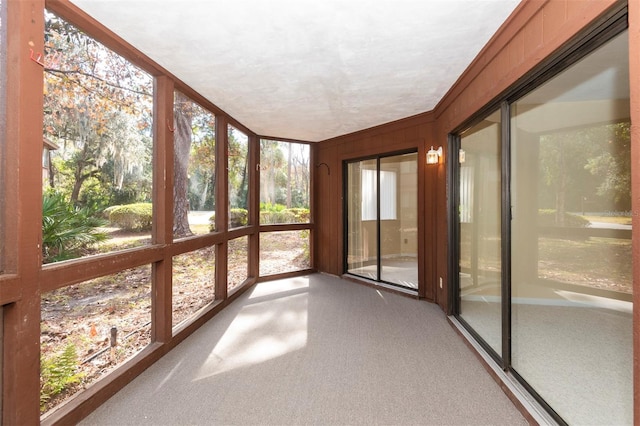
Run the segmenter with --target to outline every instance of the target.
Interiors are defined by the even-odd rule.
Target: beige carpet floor
[[[450,325],[440,308],[432,304],[363,286],[331,276],[315,274],[309,276],[263,283],[256,285],[155,364],[83,421],[84,425],[186,425],[239,424],[282,425],[297,424],[348,425],[516,425],[527,423]]]

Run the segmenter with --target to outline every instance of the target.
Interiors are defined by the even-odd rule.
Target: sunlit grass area
[[[632,218],[629,216],[612,216],[608,215],[604,216],[590,216],[592,215],[586,216],[580,216],[591,222],[599,222],[619,224],[628,225],[632,225]]]

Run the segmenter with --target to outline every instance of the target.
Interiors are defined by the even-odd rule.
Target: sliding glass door
[[[501,103],[501,108],[457,135],[454,147],[462,151],[455,169],[457,226],[454,230],[458,238],[457,282],[455,287],[457,317],[490,354],[540,402],[557,421],[572,424],[631,424],[633,420],[633,310],[631,248],[631,155],[628,47],[628,31],[612,30],[609,41],[583,55],[576,52],[569,66]]]
[[[350,274],[373,280],[411,289],[418,289],[417,244],[417,153],[404,154],[354,161],[346,163],[345,231],[346,250],[345,271]]]

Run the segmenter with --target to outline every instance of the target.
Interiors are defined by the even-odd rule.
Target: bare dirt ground
[[[77,356],[77,372],[80,376],[79,382],[70,385],[59,394],[49,399],[42,399],[42,411],[46,412],[95,382],[151,343],[151,268],[149,264],[139,267],[46,293],[42,297],[41,332],[41,357],[50,359],[72,344]],[[173,266],[173,326],[191,317],[215,298],[215,247],[208,247],[203,249],[174,257]],[[299,233],[273,232],[261,238],[261,275],[265,275],[308,268],[308,251],[304,250],[304,240]],[[240,238],[229,242],[228,271],[228,291],[243,283],[247,276],[247,238]],[[100,251],[112,251],[150,243],[149,234],[127,233],[112,228],[110,238],[100,247]],[[113,329],[116,334],[115,346],[112,339]]]

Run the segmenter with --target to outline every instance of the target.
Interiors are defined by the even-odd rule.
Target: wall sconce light
[[[439,163],[439,159],[442,155],[442,149],[441,145],[436,151],[431,145],[431,149],[427,152],[426,161],[427,164],[437,164]]]
[[[459,149],[459,163],[462,164],[465,162],[465,151],[463,149]]]

